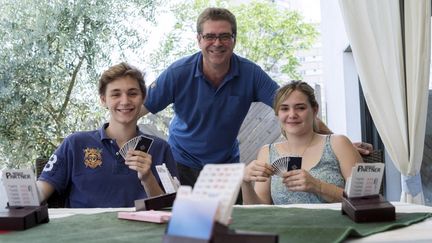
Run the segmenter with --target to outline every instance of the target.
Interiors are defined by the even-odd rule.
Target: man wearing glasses
[[[171,146],[173,155],[177,164],[181,184],[193,186],[201,170],[205,164],[235,163],[239,161],[239,145],[237,139],[239,130],[252,102],[262,102],[271,107],[273,100],[274,94],[278,86],[258,65],[233,53],[236,42],[237,28],[235,16],[228,9],[218,8],[207,8],[199,16],[197,22],[197,40],[201,51],[191,56],[185,57],[175,62],[164,71],[149,88],[142,115],[150,112],[154,114],[164,109],[172,103],[175,115],[170,124],[168,142]]]
[[[260,67],[252,62],[233,53],[236,42],[237,26],[235,17],[229,10],[221,8],[207,8],[199,16],[197,22],[197,40],[201,51],[193,55],[181,59],[175,62],[164,71],[149,88],[148,93],[144,106],[144,115],[148,112],[156,113],[162,110],[172,103],[175,114],[169,128],[169,142],[178,167],[181,184],[193,186],[201,170],[205,164],[234,163],[239,161],[239,148],[237,138],[239,130],[252,102],[263,102],[268,105],[272,105],[273,95],[278,86]]]

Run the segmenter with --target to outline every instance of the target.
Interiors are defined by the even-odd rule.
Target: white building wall
[[[345,31],[339,5],[337,0],[321,1],[321,27],[323,63],[323,77],[324,81],[327,111],[327,126],[335,133],[347,135],[352,141],[361,141],[361,136],[358,87],[354,63],[350,54],[344,52],[348,46],[348,40]]]
[[[353,141],[361,141],[361,117],[360,113],[359,82],[357,72],[354,61],[353,57],[352,52],[345,52],[342,54],[343,58],[343,76],[345,87],[345,102],[346,124],[346,135]]]

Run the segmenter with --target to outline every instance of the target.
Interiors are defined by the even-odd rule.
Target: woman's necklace
[[[303,157],[303,156],[306,151],[310,146],[311,145],[313,140],[315,136],[315,134],[314,132],[307,146],[303,149],[302,153],[297,155],[292,153],[289,150],[289,146],[287,142],[287,146],[288,154],[290,155],[294,155],[299,157]]]

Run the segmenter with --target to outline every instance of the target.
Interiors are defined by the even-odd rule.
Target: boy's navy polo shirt
[[[200,52],[191,56],[178,60],[165,70],[149,88],[145,103],[146,108],[152,113],[156,113],[162,110],[172,103],[175,114],[171,122],[169,132],[169,142],[176,162],[195,169],[200,169],[207,163],[230,163],[239,162],[239,150],[237,138],[239,130],[252,102],[262,102],[272,107],[273,98],[278,86],[259,66],[248,60],[233,54],[230,64],[230,69],[219,88],[214,88],[205,78],[202,71],[202,54]]]
[[[137,172],[128,168],[125,164],[122,156],[118,153],[119,149],[117,143],[106,135],[105,129],[108,125],[108,123],[98,130],[83,132],[77,132],[67,137],[50,158],[39,178],[41,180],[49,183],[61,194],[67,194],[66,206],[74,208],[111,207],[134,207],[134,200],[148,197],[141,183],[137,176]],[[177,177],[177,169],[169,145],[163,140],[157,137],[143,134],[137,129],[137,133],[153,138],[154,141],[148,153],[152,155],[152,171],[157,180],[160,182],[155,166],[165,163],[171,174]]]

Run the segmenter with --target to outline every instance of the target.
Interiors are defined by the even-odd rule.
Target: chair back
[[[374,150],[373,152],[368,155],[362,155],[362,160],[363,158],[364,163],[384,163],[383,150]],[[382,183],[380,189],[380,194],[384,196],[384,192],[383,190],[385,183],[385,175],[384,173]]]
[[[383,155],[383,151],[381,150],[374,150],[373,152],[368,155],[362,155],[362,158],[365,163],[384,163]]]

